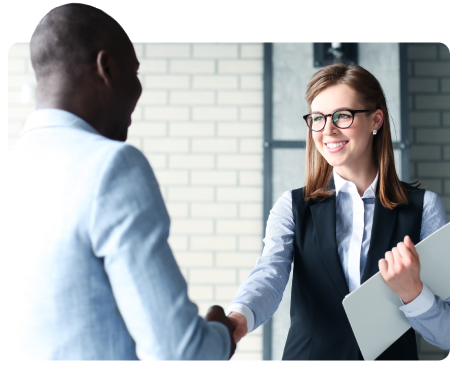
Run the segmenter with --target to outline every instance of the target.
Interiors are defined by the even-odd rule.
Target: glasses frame
[[[303,116],[303,120],[304,119],[307,126],[308,127],[314,132],[319,132],[323,130],[324,129],[327,122],[327,117],[331,116],[333,125],[340,129],[345,129],[351,127],[354,122],[354,117],[356,113],[362,113],[371,112],[371,110],[354,110],[346,108],[342,108],[344,109],[339,109],[334,112],[333,113],[324,115],[323,113],[319,112],[314,112]],[[346,127],[339,127],[334,121],[332,116],[336,113],[343,110],[344,111],[349,111],[352,115],[352,121],[350,125]],[[323,127],[319,130],[313,130],[308,124],[308,120],[307,122],[308,117],[312,115],[313,114],[319,114],[323,116],[324,118],[324,123]]]

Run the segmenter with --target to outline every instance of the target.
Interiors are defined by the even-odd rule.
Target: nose
[[[335,134],[338,132],[338,128],[334,125],[332,120],[332,116],[328,116],[326,119],[326,123],[324,128],[323,130],[323,134],[326,135],[330,135]]]

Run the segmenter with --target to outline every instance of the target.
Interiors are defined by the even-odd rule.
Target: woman
[[[428,340],[441,347],[449,346],[449,300],[445,302],[431,293],[420,281],[418,260],[413,243],[417,243],[447,223],[442,200],[434,193],[413,187],[400,181],[395,170],[388,111],[382,88],[374,76],[361,67],[335,64],[326,67],[314,74],[308,86],[306,96],[309,112],[304,118],[308,127],[305,187],[285,192],[271,210],[267,225],[264,251],[250,275],[241,285],[228,311],[236,329],[234,334],[236,342],[243,336],[268,320],[278,307],[289,276],[292,262],[294,266],[291,302],[291,324],[282,359],[347,360],[363,359],[342,305],[344,297],[373,275],[380,269],[389,284],[402,298],[403,310],[413,326]],[[414,329],[410,329],[381,355],[378,359],[418,359]],[[412,262],[405,270],[405,274],[396,275],[392,272],[406,259]]]

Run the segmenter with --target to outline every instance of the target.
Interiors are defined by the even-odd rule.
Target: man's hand
[[[233,335],[235,327],[231,320],[226,316],[224,311],[222,307],[217,305],[214,305],[209,308],[207,313],[205,317],[206,321],[216,321],[221,323],[225,325],[228,329],[230,335],[231,343],[231,348],[229,358],[230,360],[233,355],[236,349],[236,343],[234,340]]]
[[[228,317],[232,322],[235,328],[233,336],[235,344],[236,343],[237,343],[246,335],[248,330],[247,325],[247,321],[244,315],[241,314],[237,312],[231,312]]]
[[[385,259],[379,260],[379,270],[384,280],[391,289],[398,294],[404,303],[404,305],[414,300],[422,291],[423,285],[420,279],[420,263],[419,256],[411,239],[407,235],[402,242],[398,243],[397,247],[393,248],[391,252],[389,251],[385,253]]]

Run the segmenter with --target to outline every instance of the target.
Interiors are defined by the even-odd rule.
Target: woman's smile
[[[324,147],[325,146],[327,151],[331,153],[336,153],[344,149],[344,148],[348,142],[349,141],[331,141],[324,143]]]

